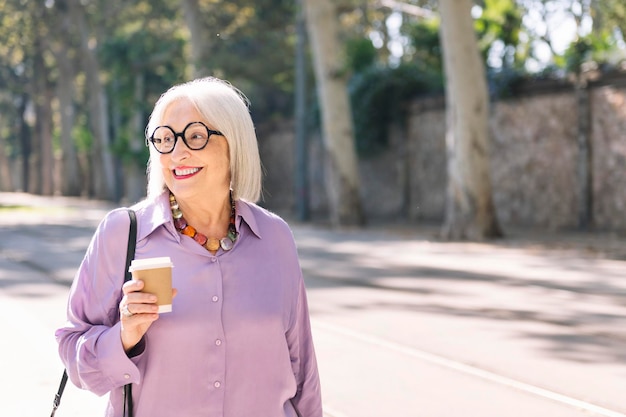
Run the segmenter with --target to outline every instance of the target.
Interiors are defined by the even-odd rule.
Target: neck
[[[214,255],[220,247],[226,252],[232,249],[238,237],[235,224],[235,204],[229,194],[229,211],[228,224],[226,228],[226,235],[221,238],[212,237],[214,234],[207,234],[203,231],[189,223],[185,218],[181,208],[174,195],[170,193],[170,206],[174,220],[174,226],[183,234],[190,237],[195,241],[207,249]],[[209,233],[213,233],[216,230],[224,230],[219,224]],[[223,223],[220,220],[218,223]]]
[[[188,223],[207,236],[222,236],[228,228],[231,212],[230,193],[228,189],[225,193],[212,193],[210,198],[206,196],[199,198],[181,198],[175,196],[178,203],[179,207]]]

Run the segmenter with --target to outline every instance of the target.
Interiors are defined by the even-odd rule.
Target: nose
[[[190,155],[191,151],[187,146],[184,141],[182,135],[177,137],[172,151],[170,154],[173,159],[177,160],[181,160],[185,159]]]

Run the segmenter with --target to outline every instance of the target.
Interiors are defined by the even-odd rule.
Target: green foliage
[[[622,0],[603,0],[591,2],[593,22],[593,33],[603,32],[607,32],[611,33],[618,29],[622,38],[626,38],[626,3]]]
[[[376,61],[377,55],[377,51],[370,39],[362,38],[352,38],[346,41],[346,47],[347,65],[353,72],[360,72],[373,65]]]
[[[616,39],[612,34],[604,32],[597,32],[578,39],[571,43],[563,55],[562,65],[567,72],[576,73],[580,73],[586,63],[592,63],[596,66],[611,66],[617,63],[612,62],[614,54],[623,57],[623,53],[616,54],[619,48]]]
[[[592,49],[592,45],[589,38],[580,38],[570,44],[564,54],[565,64],[565,69],[569,72],[579,73],[581,70],[582,64],[590,59]]]
[[[205,64],[210,73],[226,78],[241,89],[250,98],[254,119],[271,119],[275,114],[290,115],[293,111],[294,81],[295,33],[295,2],[288,0],[241,0],[222,2],[201,2],[201,13],[210,37],[207,41],[211,60]]]
[[[406,59],[423,69],[437,73],[443,73],[443,55],[439,38],[439,30],[440,22],[437,17],[432,19],[423,19],[413,22],[404,23],[401,29],[401,33],[406,36],[410,41],[412,48]]]
[[[387,130],[392,123],[405,120],[410,100],[421,94],[442,91],[442,80],[440,74],[432,72],[426,72],[414,64],[403,64],[395,68],[370,67],[366,70],[357,74],[351,79],[349,86],[353,115],[357,151],[362,155],[370,155],[385,147],[388,143]]]
[[[516,68],[503,68],[495,70],[496,69],[487,68],[487,80],[490,97],[493,99],[502,98],[506,98],[514,96],[518,86],[529,76],[523,70]]]
[[[75,125],[72,131],[72,136],[76,145],[77,149],[79,153],[87,153],[91,148],[93,141],[93,137],[90,130],[84,123],[80,123]]]
[[[503,45],[502,52],[499,57],[502,61],[502,67],[518,67],[522,65],[518,60],[526,57],[520,57],[517,52],[520,41],[520,35],[522,27],[522,19],[523,15],[522,10],[515,0],[484,0],[483,9],[481,16],[475,20],[475,27],[478,35],[479,43],[479,47],[486,62],[496,42],[501,42]]]
[[[184,54],[185,41],[175,20],[170,19],[176,16],[176,9],[167,9],[168,3],[151,2],[152,8],[147,9],[145,3],[139,1],[135,6],[126,8],[121,23],[113,28],[110,36],[106,38],[99,51],[100,60],[107,75],[107,91],[113,120],[111,130],[115,134],[111,151],[126,163],[134,162],[144,167],[148,156],[145,146],[133,142],[143,143],[144,131],[148,116],[154,104],[162,92],[174,84],[184,80],[186,61]],[[137,125],[138,116],[142,123]]]
[[[126,165],[131,164],[135,164],[141,167],[145,167],[149,157],[149,150],[147,146],[133,146],[133,141],[139,141],[143,142],[144,140],[142,136],[138,136],[134,130],[129,132],[129,128],[119,132],[118,136],[111,146],[112,152]]]
[[[441,51],[439,44],[439,21],[435,19],[426,21],[422,20],[411,24],[405,24],[402,29],[405,35],[411,38],[413,46],[410,62],[406,61],[395,67],[376,65],[378,52],[369,38],[352,38],[346,43],[347,70],[353,74],[348,85],[352,110],[356,145],[358,153],[363,156],[371,155],[388,145],[388,129],[391,124],[405,119],[411,99],[425,93],[443,90],[442,62]]]

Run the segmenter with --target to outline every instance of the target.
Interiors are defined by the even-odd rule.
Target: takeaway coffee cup
[[[155,294],[157,297],[158,313],[172,312],[172,276],[171,274],[173,265],[169,257],[158,257],[156,258],[149,258],[132,260],[129,270],[131,272],[134,279],[144,281],[144,287],[142,292]]]

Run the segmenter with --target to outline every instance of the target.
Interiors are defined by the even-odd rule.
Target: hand
[[[159,318],[157,302],[157,297],[153,294],[139,292],[145,287],[143,281],[139,280],[130,280],[123,285],[123,290],[124,296],[119,304],[121,327],[121,340],[125,351],[129,352],[132,348],[138,344],[153,322]],[[174,297],[176,294],[176,290],[172,289]]]

